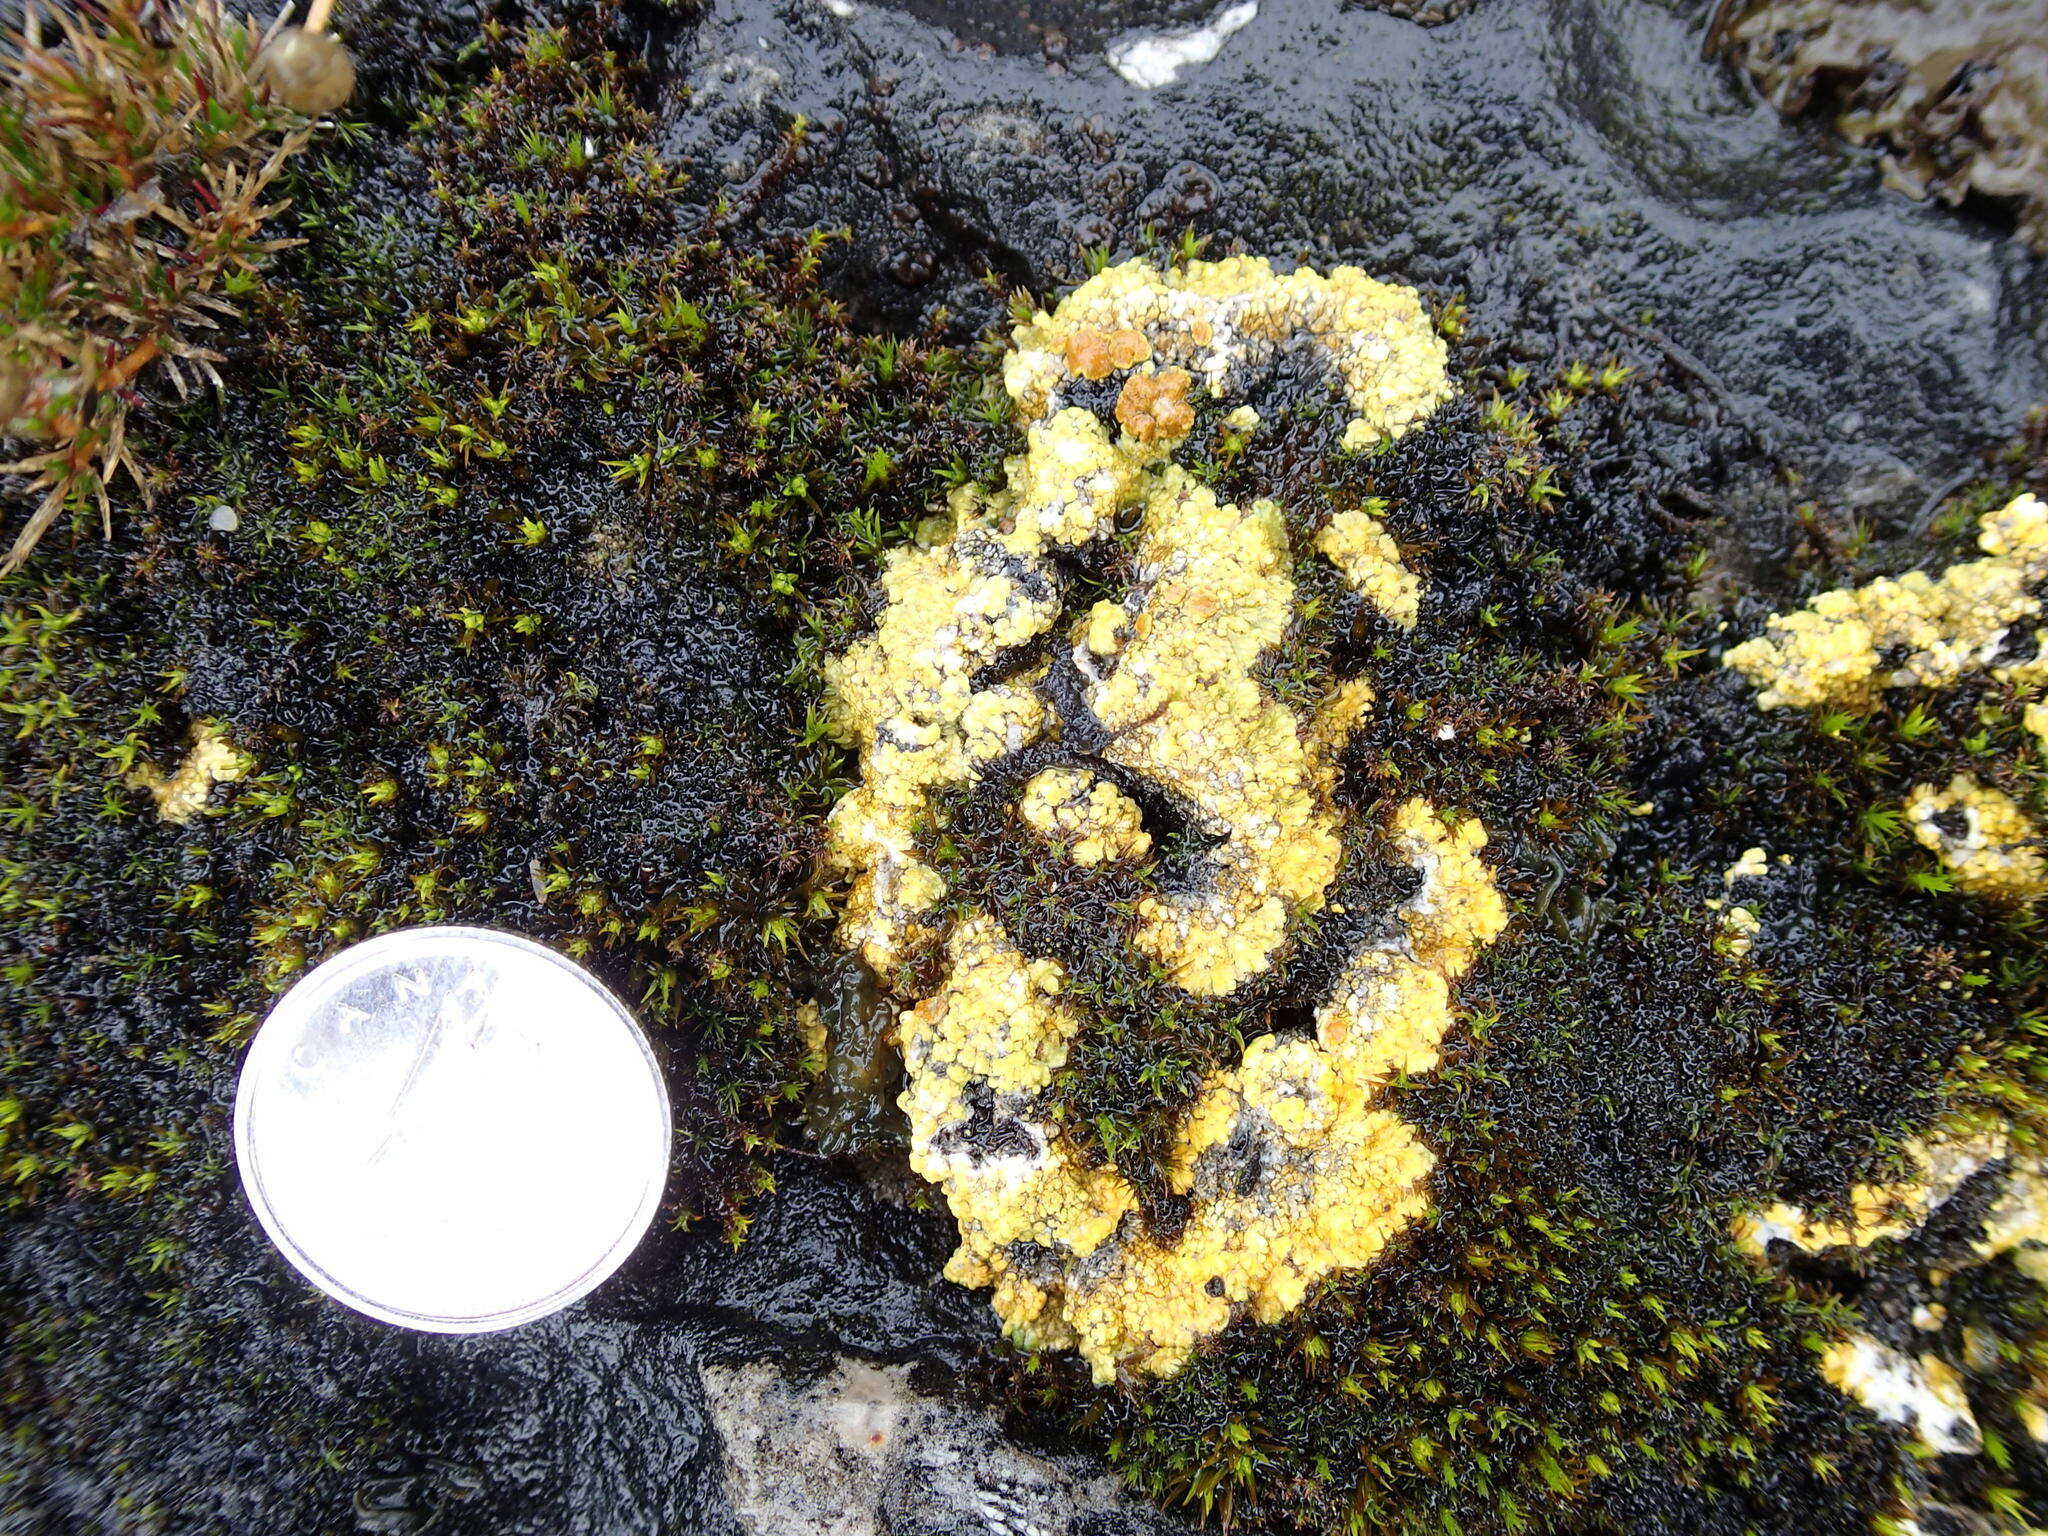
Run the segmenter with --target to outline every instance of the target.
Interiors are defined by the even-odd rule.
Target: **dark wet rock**
[[[1116,1480],[1084,1460],[1043,1458],[1011,1443],[991,1414],[918,1391],[908,1371],[839,1358],[820,1376],[790,1378],[769,1363],[706,1367],[703,1378],[709,1413],[723,1445],[724,1486],[734,1520],[745,1536],[809,1532],[848,1536],[1136,1536],[1182,1528],[1122,1492]]]
[[[1709,45],[1724,49],[1782,113],[1823,111],[1850,142],[1880,149],[1887,181],[1916,200],[1936,195],[1953,205],[1976,199],[2015,219],[2018,234],[2038,252],[2048,252],[2048,4],[2041,0],[1792,0],[1788,3],[1751,0],[1733,5]]]
[[[0,1448],[0,1527],[13,1536],[50,1536],[123,1528],[122,1507],[157,1510],[153,1531],[310,1530],[553,1536],[566,1532],[728,1534],[720,1442],[707,1413],[699,1362],[763,1360],[852,1354],[952,1380],[996,1335],[984,1302],[936,1274],[952,1244],[950,1223],[880,1202],[853,1176],[804,1157],[777,1163],[778,1191],[759,1202],[754,1236],[736,1250],[714,1230],[653,1233],[624,1273],[584,1304],[519,1330],[464,1338],[409,1334],[365,1319],[312,1293],[269,1248],[231,1188],[185,1221],[176,1256],[161,1273],[117,1256],[145,1252],[152,1224],[114,1206],[69,1203],[12,1226],[0,1273],[8,1318],[38,1317],[43,1355],[17,1354],[6,1367],[9,1410],[25,1428]],[[946,1423],[988,1425],[977,1409],[946,1407]]]
[[[1345,0],[1345,9],[1374,9],[1425,25],[1436,25],[1455,20],[1471,9],[1476,0]]]
[[[1023,0],[1014,4],[994,5],[964,4],[957,0],[903,0],[895,8],[947,32],[963,47],[1018,55],[1043,54],[1049,61],[1098,51],[1123,29],[1174,29],[1200,23],[1215,7],[1215,0],[1128,0],[1118,5],[1103,5],[1084,0]]]
[[[763,229],[848,225],[855,239],[836,281],[866,316],[915,327],[943,309],[962,332],[1001,318],[1003,284],[1044,293],[1083,275],[1082,246],[1132,251],[1148,225],[1167,238],[1189,224],[1212,245],[1325,264],[1342,261],[1470,300],[1474,328],[1529,362],[1618,351],[1685,360],[1703,393],[1762,439],[1757,472],[1732,504],[1766,538],[1782,526],[1785,500],[1768,489],[1784,465],[1816,493],[1857,512],[1903,519],[1981,447],[2009,437],[2048,388],[2043,273],[2022,248],[1936,209],[1903,208],[1859,161],[1777,116],[1700,57],[1705,8],[1666,0],[1498,0],[1434,29],[1334,0],[1269,0],[1214,58],[1158,92],[1133,88],[1098,55],[1071,46],[1061,57],[961,47],[964,7],[923,3],[914,14],[864,1],[843,18],[818,1],[735,0],[697,28],[666,91],[665,153],[697,169],[709,194],[741,178],[795,113],[813,122],[816,163],[759,207]],[[1149,25],[1152,10],[1119,6],[1104,16]]]
[[[652,1242],[592,1306],[632,1317],[666,1320],[690,1328],[723,1354],[790,1353],[828,1346],[894,1362],[922,1361],[955,1372],[996,1341],[997,1327],[982,1297],[939,1278],[955,1240],[950,1220],[942,1214],[918,1213],[881,1198],[851,1171],[807,1157],[785,1157],[773,1164],[777,1190],[756,1207],[748,1238],[735,1249],[711,1237]]]

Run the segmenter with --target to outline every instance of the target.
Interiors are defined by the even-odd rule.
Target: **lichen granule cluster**
[[[1011,1334],[1032,1345],[1078,1349],[1103,1381],[1124,1367],[1164,1375],[1239,1314],[1277,1321],[1322,1277],[1366,1265],[1427,1207],[1432,1154],[1378,1095],[1391,1077],[1430,1068],[1451,1018],[1451,986],[1506,921],[1477,820],[1456,821],[1419,798],[1394,807],[1385,836],[1415,884],[1382,933],[1359,944],[1315,1010],[1312,1034],[1259,1034],[1232,1068],[1211,1073],[1184,1114],[1166,1172],[1181,1218],[1164,1232],[1117,1167],[1078,1154],[1042,1095],[1089,1021],[1057,960],[1028,955],[992,912],[954,905],[930,849],[942,835],[941,799],[1035,748],[1063,759],[1033,774],[1019,798],[1019,832],[1080,865],[1147,859],[1156,842],[1120,780],[1181,809],[1208,844],[1185,874],[1138,901],[1134,946],[1188,997],[1225,998],[1275,967],[1296,921],[1323,908],[1343,859],[1336,758],[1373,701],[1369,678],[1334,679],[1307,719],[1260,684],[1258,665],[1284,639],[1297,608],[1286,526],[1274,503],[1225,503],[1171,458],[1194,426],[1190,388],[1222,401],[1291,342],[1323,352],[1348,404],[1347,447],[1398,436],[1448,396],[1444,351],[1413,293],[1342,267],[1328,277],[1240,258],[1163,273],[1137,261],[1109,269],[1018,329],[1003,373],[1028,439],[1000,489],[963,488],[942,536],[890,559],[876,630],[827,666],[837,728],[860,750],[863,780],[832,813],[830,858],[850,884],[839,933],[909,1004],[898,1020],[915,1170],[944,1189],[961,1237],[948,1276],[989,1288]],[[1334,519],[1319,546],[1357,590],[1410,627],[1421,587],[1372,517],[1354,510]],[[1122,531],[1135,533],[1127,589],[1070,612],[1072,580],[1060,557]],[[939,953],[936,984],[918,982],[918,961]]]

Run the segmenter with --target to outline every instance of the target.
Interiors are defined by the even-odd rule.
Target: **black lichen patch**
[[[1765,607],[1753,597],[1738,604],[1725,636],[1707,614],[1692,635],[1701,655],[1652,701],[1648,733],[1658,744],[1638,779],[1655,813],[1630,827],[1619,858],[1710,874],[1749,846],[1767,850],[1763,875],[1737,878],[1727,892],[1760,921],[1739,981],[1769,1012],[1767,1097],[1779,1101],[1758,1179],[1766,1191],[1839,1216],[1847,1185],[1900,1177],[1900,1135],[1937,1122],[2001,1129],[2023,1156],[2038,1155],[2045,1125],[2040,915],[1978,902],[1957,893],[1953,876],[1907,832],[1901,810],[1909,788],[1967,774],[2005,791],[2037,818],[2045,806],[2038,745],[2023,727],[2023,694],[1985,674],[1967,675],[1950,689],[1888,688],[1867,701],[1759,715],[1749,686],[1717,667],[1721,646],[1758,630]],[[1804,1300],[1889,1343],[1955,1369],[1984,1435],[1983,1453],[1903,1460],[1899,1484],[1907,1509],[1961,1511],[1997,1522],[2038,1519],[2048,1492],[2037,1444],[2027,1432],[2035,1375],[2048,1358],[2039,1291],[2006,1256],[1987,1261],[1975,1248],[1995,1175],[1972,1182],[1913,1237],[1808,1258],[1781,1247],[1773,1259]],[[1930,505],[1927,526],[1886,542],[1808,508],[1785,555],[1785,572],[1802,594],[1974,558],[1977,517],[2048,481],[2038,421],[2020,441],[1986,456],[1983,476]],[[2033,652],[2030,632],[2003,660]],[[1729,1114],[1755,1116],[1746,1092]]]

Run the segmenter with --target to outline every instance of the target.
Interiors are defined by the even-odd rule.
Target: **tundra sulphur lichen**
[[[1044,1093],[1090,1019],[1057,960],[1027,953],[992,911],[954,908],[931,848],[943,835],[942,800],[1034,750],[1058,757],[1023,785],[1019,820],[1078,865],[1145,859],[1155,844],[1126,785],[1176,806],[1207,845],[1180,881],[1159,883],[1136,901],[1134,947],[1188,998],[1227,998],[1271,969],[1298,921],[1322,908],[1345,859],[1334,757],[1372,705],[1369,679],[1331,680],[1323,707],[1306,720],[1262,686],[1257,669],[1287,634],[1297,603],[1286,529],[1277,505],[1225,503],[1170,458],[1195,425],[1190,377],[1215,398],[1297,336],[1326,352],[1349,407],[1348,447],[1399,435],[1448,395],[1444,351],[1414,294],[1342,267],[1328,277],[1240,258],[1163,273],[1137,261],[1106,271],[1018,329],[1003,373],[1027,434],[1000,490],[962,489],[943,538],[891,557],[875,632],[826,665],[836,727],[860,751],[863,780],[831,814],[829,860],[850,881],[840,935],[911,1004],[899,1019],[915,1170],[945,1190],[962,1239],[946,1273],[988,1288],[1010,1333],[1033,1346],[1077,1349],[1103,1381],[1121,1366],[1161,1376],[1240,1314],[1275,1322],[1326,1275],[1364,1266],[1427,1208],[1432,1155],[1378,1093],[1395,1074],[1429,1069],[1451,1018],[1450,987],[1506,921],[1477,820],[1455,821],[1412,796],[1392,809],[1384,837],[1415,885],[1386,928],[1358,944],[1314,1011],[1313,1035],[1263,1033],[1203,1082],[1182,1117],[1165,1173],[1179,1215],[1166,1231],[1113,1161],[1091,1163],[1064,1133]],[[1335,519],[1321,548],[1357,582],[1412,626],[1420,587],[1377,522],[1354,513]],[[1132,533],[1128,590],[1099,600],[1058,633],[1072,583],[1063,555]],[[1089,391],[1119,373],[1112,434]],[[938,951],[936,985],[916,981],[919,957]]]
[[[2037,741],[2048,739],[2048,708],[2037,697],[2048,688],[2048,627],[2032,629],[2033,654],[2000,662],[2023,622],[2038,619],[2043,607],[2037,588],[2048,575],[2048,503],[2023,493],[1979,520],[1978,544],[1986,558],[1955,563],[1937,577],[1917,570],[1822,594],[1800,609],[1768,619],[1765,633],[1731,648],[1723,660],[1758,688],[1757,705],[1766,711],[1787,706],[1869,708],[1886,688],[1948,689],[1973,676],[1988,676],[2024,700],[2023,725]],[[2041,829],[2023,807],[2000,789],[1959,772],[1945,786],[1917,783],[1903,802],[1903,817],[1917,842],[1937,856],[1958,889],[2016,905],[2048,892],[2048,866],[2037,849]]]
[[[1764,709],[1867,700],[1884,686],[1948,686],[1968,673],[1989,668],[2011,626],[2040,615],[2042,604],[2034,589],[2048,574],[2048,504],[2027,493],[1981,519],[1978,544],[1988,558],[1955,564],[1936,578],[1920,571],[1823,594],[1800,610],[1769,619],[1766,634],[1730,649],[1724,661],[1759,687],[1758,703]],[[2041,658],[1999,672],[2042,672]],[[1883,655],[1894,648],[1905,653],[1888,671]],[[2035,633],[2036,646],[2048,651],[2048,630]]]

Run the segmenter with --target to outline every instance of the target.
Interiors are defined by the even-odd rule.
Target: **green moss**
[[[190,408],[155,434],[156,504],[104,542],[84,523],[0,590],[0,704],[10,715],[0,950],[16,998],[6,1021],[8,1199],[202,1185],[214,1172],[195,1123],[275,989],[342,944],[415,922],[483,921],[530,933],[588,961],[654,1025],[676,1069],[687,1149],[681,1209],[727,1211],[766,1178],[747,1167],[805,1077],[794,1029],[817,818],[835,787],[839,759],[805,711],[813,666],[871,549],[923,515],[930,485],[979,439],[962,423],[982,376],[943,348],[857,336],[818,282],[834,237],[821,233],[772,252],[737,251],[683,213],[679,178],[652,158],[633,67],[603,52],[599,17],[570,32],[491,33],[489,79],[424,104],[407,152],[388,162],[345,150],[315,164],[295,186],[304,245],[253,314],[234,402]],[[174,769],[197,721],[220,723],[256,767],[189,827],[160,822],[134,771]]]

